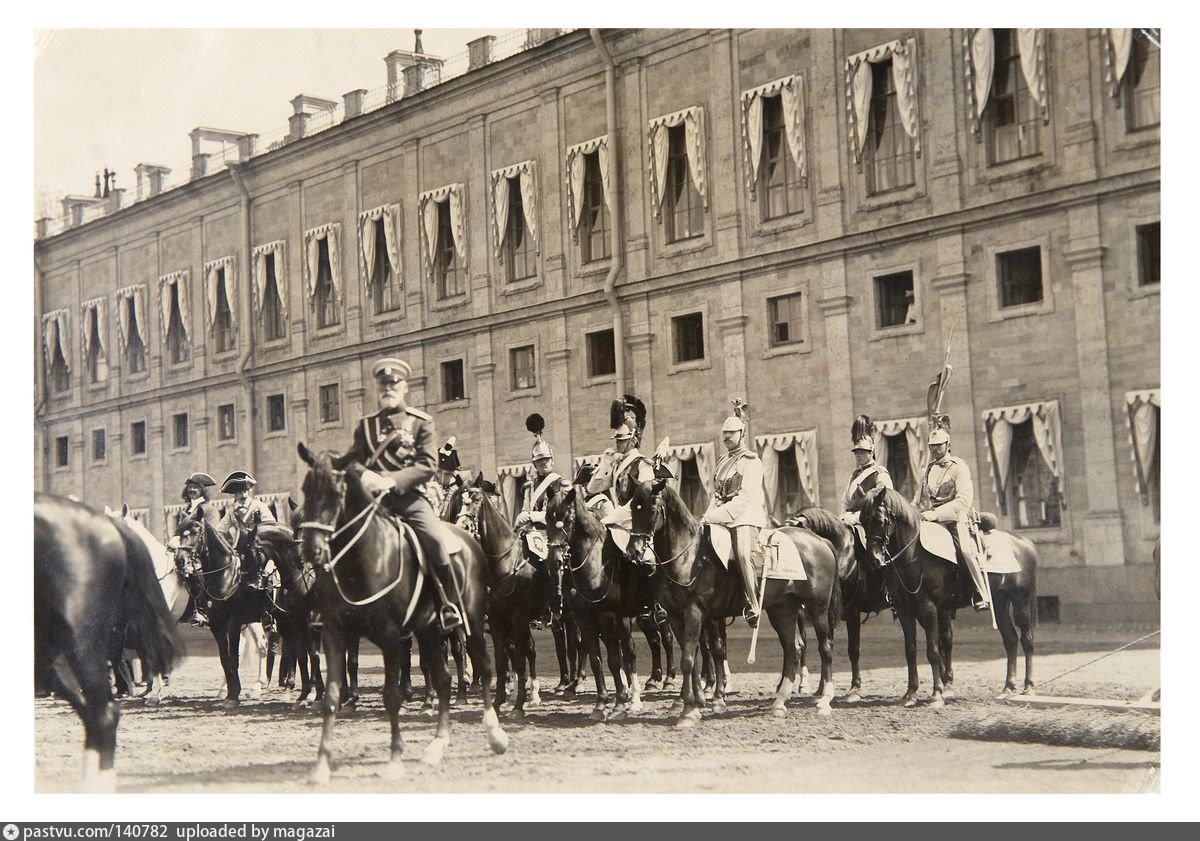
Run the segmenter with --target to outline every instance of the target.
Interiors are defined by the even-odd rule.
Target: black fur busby
[[[533,413],[527,416],[525,424],[528,431],[532,433],[536,436],[541,436],[545,428],[545,420],[539,413]]]
[[[869,416],[864,414],[860,414],[854,419],[851,430],[851,440],[852,444],[856,443],[864,438],[874,438],[876,431],[876,426]]]
[[[647,410],[645,404],[633,394],[625,394],[623,399],[613,401],[610,408],[610,427],[615,429],[628,419],[632,420],[631,425],[639,432],[645,429],[647,417]]]

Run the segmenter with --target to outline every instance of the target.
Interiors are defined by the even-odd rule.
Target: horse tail
[[[140,642],[140,655],[150,673],[160,675],[169,674],[184,656],[184,645],[178,633],[156,575],[152,559],[146,545],[129,526],[119,519],[112,522],[120,533],[126,547],[126,567],[124,583],[123,604],[127,620]]]

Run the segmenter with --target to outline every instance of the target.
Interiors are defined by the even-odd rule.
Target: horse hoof
[[[498,726],[488,729],[488,738],[489,746],[494,754],[501,755],[507,752],[509,744],[509,739],[508,734]]]
[[[147,706],[151,706],[156,707],[161,705],[161,699],[156,696],[146,696],[143,703]]]
[[[769,709],[770,715],[775,718],[786,718],[787,714],[786,707],[782,704],[772,704]]]
[[[943,697],[947,700],[954,700],[956,697],[955,693],[952,687],[946,686],[943,691]]]
[[[540,693],[531,693],[528,697],[526,702],[527,706],[533,707],[541,705]]]
[[[238,699],[234,698],[226,698],[221,701],[221,707],[225,709],[233,709],[238,707],[240,703]]]
[[[1033,694],[1035,688],[1033,683],[1027,683],[1022,690],[1020,694],[1025,695]]]
[[[832,711],[829,698],[824,698],[817,703],[816,711],[818,716],[824,717],[832,715]]]
[[[508,713],[509,717],[520,720],[524,719],[526,715],[525,710],[520,707],[513,707]]]
[[[298,699],[293,705],[293,710],[297,711],[301,711],[309,709],[312,703],[307,699]]]
[[[679,718],[674,725],[674,729],[680,730],[687,729],[692,729],[696,727],[698,720],[686,715]]]
[[[629,705],[628,709],[630,713],[638,714],[644,712],[644,705],[640,698],[635,700]]]
[[[860,693],[856,690],[853,690],[842,699],[846,703],[856,703],[862,700]]]
[[[329,764],[325,759],[320,759],[314,766],[309,776],[309,782],[314,785],[325,785],[329,783],[331,779],[331,769]]]
[[[643,691],[654,691],[661,688],[661,683],[657,680],[653,678],[647,680],[643,687],[642,686]]]
[[[435,716],[438,712],[431,706],[425,706],[420,710],[420,714],[424,716],[431,717]]]
[[[726,702],[722,699],[714,699],[712,706],[712,714],[717,715],[721,715],[728,712],[728,707]]]
[[[669,715],[675,715],[677,716],[682,714],[684,710],[684,703],[680,698],[676,698],[669,710]]]
[[[941,695],[937,695],[932,697],[929,703],[929,706],[934,709],[942,709],[945,705],[944,697]]]
[[[914,708],[917,704],[916,698],[912,696],[905,696],[902,700],[902,704],[904,708]]]
[[[590,715],[591,720],[594,721],[600,722],[605,720],[605,712],[603,706],[597,706],[592,711]]]
[[[435,768],[440,766],[444,756],[447,740],[442,738],[435,738],[425,749],[421,758],[421,762],[427,766]]]
[[[705,701],[712,701],[714,694],[713,690],[710,688],[706,688],[703,693],[703,697]]]

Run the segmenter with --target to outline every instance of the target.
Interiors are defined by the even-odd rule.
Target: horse
[[[624,558],[605,525],[585,503],[586,491],[582,486],[562,484],[548,492],[546,511],[548,546],[547,567],[553,589],[552,602],[566,601],[576,619],[596,684],[596,701],[590,718],[604,721],[609,700],[600,659],[600,641],[604,642],[614,686],[615,699],[607,720],[621,720],[642,710],[641,687],[637,672],[636,652],[628,619],[636,617],[649,599],[649,585]]]
[[[127,626],[137,637],[144,662],[153,673],[168,674],[183,656],[183,646],[169,611],[148,548],[123,521],[108,517],[76,501],[37,492],[34,499],[34,657],[35,685],[50,687],[69,702],[84,724],[84,785],[90,789],[115,791],[115,755],[119,708],[111,694],[107,664],[121,656]]]
[[[671,618],[673,630],[681,646],[682,710],[674,726],[681,728],[693,727],[699,722],[705,702],[700,686],[700,665],[696,657],[702,630],[714,619],[740,615],[745,600],[739,576],[722,566],[696,520],[677,492],[662,477],[636,484],[631,500],[633,520],[627,553],[631,559],[642,557],[653,542],[653,580],[657,599]],[[777,530],[775,534],[795,545],[808,579],[801,581],[767,580],[762,603],[784,651],[783,677],[770,708],[773,716],[784,716],[799,665],[798,622],[802,609],[816,630],[823,668],[817,706],[819,715],[829,715],[833,691],[832,674],[832,632],[841,609],[835,553],[828,541],[805,529],[786,527]],[[709,634],[718,680],[714,689],[713,712],[726,711],[723,671],[726,651],[720,634]]]
[[[842,700],[851,704],[861,700],[861,678],[860,661],[863,615],[881,614],[889,608],[884,586],[884,574],[867,552],[865,546],[857,539],[852,528],[831,512],[819,507],[806,507],[787,520],[789,524],[808,529],[829,541],[837,554],[843,619],[846,625],[847,639],[847,653],[851,666],[851,686]],[[802,673],[804,660],[803,631],[802,627]]]
[[[869,494],[860,515],[866,533],[868,550],[876,562],[886,567],[895,608],[903,630],[908,671],[908,688],[901,701],[906,708],[915,706],[919,682],[916,663],[916,622],[920,622],[925,634],[927,655],[933,677],[930,706],[941,708],[946,697],[953,697],[952,645],[953,637],[952,621],[956,608],[969,606],[974,589],[967,570],[927,550],[920,540],[922,518],[916,507],[893,489],[881,488]],[[1022,537],[995,529],[990,539],[1008,540],[1019,571],[1012,573],[987,573],[996,621],[1007,653],[1007,673],[1002,697],[1015,692],[1018,632],[1025,657],[1025,693],[1033,688],[1033,627],[1036,617],[1036,583],[1037,553],[1031,542]]]
[[[489,591],[487,616],[495,653],[496,677],[495,707],[498,711],[506,699],[510,659],[515,667],[517,682],[513,713],[516,717],[524,717],[526,704],[533,706],[540,703],[540,688],[536,668],[536,650],[530,624],[548,610],[547,577],[544,564],[531,562],[524,545],[524,537],[515,532],[504,515],[481,489],[469,488],[464,493],[472,498],[466,505],[475,513],[475,529],[486,564]]]
[[[361,634],[376,644],[384,655],[384,702],[391,728],[389,765],[393,772],[403,771],[400,759],[405,747],[398,723],[402,700],[399,684],[401,643],[406,636],[416,635],[423,662],[428,662],[439,702],[436,733],[421,757],[426,764],[440,766],[450,735],[450,689],[438,616],[438,597],[425,580],[428,574],[418,552],[392,516],[379,516],[384,498],[374,498],[362,487],[363,466],[353,463],[345,470],[335,470],[330,452],[313,453],[301,442],[296,450],[308,469],[304,479],[301,533],[302,573],[324,622],[323,640],[327,663],[344,663],[347,632]],[[481,683],[484,702],[483,722],[491,750],[498,754],[507,751],[508,737],[501,727],[491,699],[492,662],[483,636],[486,595],[485,560],[477,542],[466,532],[448,524],[444,527],[464,548],[450,559],[461,582],[466,646]],[[331,776],[333,730],[342,686],[341,669],[331,668],[327,676],[322,734],[311,781],[326,784]]]

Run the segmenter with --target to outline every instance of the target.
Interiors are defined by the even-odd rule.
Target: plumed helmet
[[[461,465],[456,447],[456,437],[451,436],[438,452],[438,466],[440,470],[447,471],[457,471]]]
[[[612,438],[618,440],[624,440],[634,438],[635,434],[635,430],[628,424],[623,422],[616,426],[613,433]]]
[[[245,471],[239,470],[231,473],[225,480],[220,492],[232,494],[240,490],[247,490],[254,487],[257,483],[253,476]]]
[[[730,415],[724,422],[721,431],[724,432],[740,432],[745,430],[745,425],[743,421],[735,415]]]
[[[610,407],[610,428],[616,429],[623,424],[632,431],[635,442],[640,440],[641,436],[645,429],[647,420],[647,410],[645,404],[635,396],[627,393],[621,399],[613,401]]]
[[[862,451],[874,452],[874,438],[867,436],[854,441],[851,450],[855,451],[864,450]]]
[[[539,413],[532,413],[526,417],[526,428],[536,437],[531,452],[531,460],[536,460],[553,457],[552,447],[541,437],[545,427],[545,420]]]
[[[738,432],[745,431],[749,417],[749,405],[739,398],[735,398],[730,401],[733,405],[733,414],[726,419],[722,427],[722,432]]]
[[[860,414],[853,421],[851,431],[852,450],[865,450],[874,451],[874,436],[876,432],[876,426],[868,415]]]
[[[943,426],[932,430],[929,435],[928,441],[928,445],[931,446],[949,443],[950,439],[949,433]]]
[[[531,452],[531,460],[535,461],[543,459],[553,458],[553,452],[549,443],[543,439],[539,437],[535,442]]]

